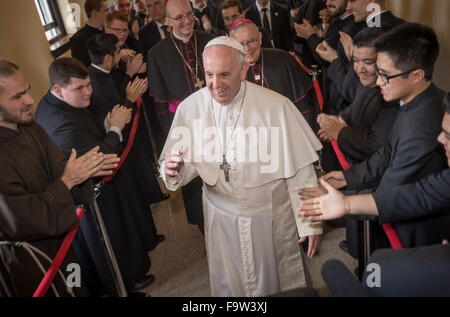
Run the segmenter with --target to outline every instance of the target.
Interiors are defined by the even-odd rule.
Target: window
[[[64,24],[56,0],[35,0],[35,2],[42,24],[44,28],[46,37],[50,44],[50,45],[54,44],[66,35]]]

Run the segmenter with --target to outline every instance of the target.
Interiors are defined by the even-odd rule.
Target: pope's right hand
[[[172,177],[176,177],[184,163],[184,159],[185,149],[181,149],[177,152],[173,152],[166,157],[165,162],[165,168],[164,173],[165,171],[166,176]]]

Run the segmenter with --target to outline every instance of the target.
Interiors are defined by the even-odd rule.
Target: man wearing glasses
[[[113,4],[114,10],[119,12],[130,17],[132,8],[131,1],[132,0],[114,0]]]
[[[238,19],[230,29],[230,36],[236,39],[243,45],[245,53],[245,60],[250,66],[247,72],[246,80],[256,84],[273,90],[289,98],[296,106],[310,125],[313,130],[315,130],[316,124],[316,114],[314,100],[314,92],[313,85],[309,77],[290,54],[284,51],[278,49],[262,48],[262,34],[256,25],[251,20],[245,19]]]
[[[396,100],[400,101],[400,111],[386,145],[364,162],[352,166],[344,172],[330,172],[322,178],[337,189],[345,187],[351,190],[360,191],[370,188],[376,188],[374,192],[391,189],[395,186],[415,182],[436,172],[441,171],[444,167],[443,153],[437,141],[444,112],[442,103],[445,93],[432,83],[432,79],[435,63],[439,54],[439,45],[435,32],[429,27],[413,23],[405,23],[393,29],[379,38],[375,43],[375,47],[378,53],[377,64],[378,79],[377,84],[381,89],[384,100],[388,102]],[[399,221],[393,223],[402,243],[405,248],[429,245],[441,242],[439,231],[439,220],[431,216],[405,221]]]
[[[206,45],[214,36],[208,33],[194,29],[195,17],[192,9],[189,0],[169,0],[166,4],[166,24],[171,27],[171,32],[166,38],[155,45],[148,53],[149,90],[153,100],[157,117],[161,130],[162,139],[166,139],[176,111],[179,104],[190,95],[205,86],[205,77],[201,55]],[[198,178],[183,188],[183,194],[189,224],[197,224],[202,232],[203,229],[203,216],[201,196],[202,179]]]

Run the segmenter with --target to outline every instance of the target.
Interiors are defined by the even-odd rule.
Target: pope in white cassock
[[[218,37],[207,44],[203,54],[204,68],[207,85],[183,101],[177,111],[160,160],[160,170],[167,188],[173,192],[199,175],[203,181],[203,199],[205,226],[205,239],[209,269],[212,296],[267,296],[283,291],[306,286],[305,276],[298,238],[303,242],[309,236],[308,256],[313,256],[317,249],[322,231],[321,223],[313,223],[298,217],[300,201],[298,191],[304,187],[315,187],[318,181],[312,163],[318,160],[317,152],[322,147],[312,130],[292,102],[278,93],[245,81],[248,67],[244,59],[244,49],[240,43],[230,37]]]

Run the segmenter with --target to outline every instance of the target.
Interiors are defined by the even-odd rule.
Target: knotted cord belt
[[[53,281],[70,247],[77,232],[82,219],[86,211],[84,208],[78,208],[76,212],[80,220],[80,222],[69,231],[63,241],[51,265],[34,294],[33,297],[44,297]],[[120,161],[118,166],[111,175],[104,177],[102,181],[102,186],[110,182],[118,172],[128,156],[133,146],[141,113],[142,97],[137,100],[137,110],[133,120],[131,132],[126,146],[120,157]]]
[[[302,69],[309,74],[313,76],[313,82],[315,90],[316,95],[318,100],[320,112],[324,111],[323,110],[323,96],[320,87],[318,79],[318,72],[313,70],[304,65],[298,57],[294,56],[297,61]],[[402,243],[397,233],[390,223],[381,224],[393,249],[400,249],[404,248]],[[339,148],[336,140],[332,140],[332,146],[335,153],[337,157],[339,162],[344,170],[347,170],[350,166],[345,157]]]

